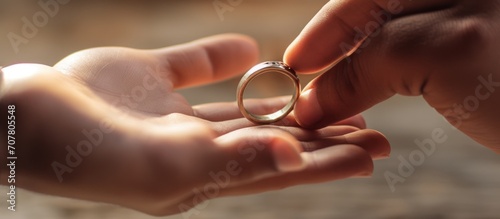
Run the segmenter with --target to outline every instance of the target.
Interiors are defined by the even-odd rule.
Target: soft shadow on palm
[[[173,113],[179,113],[187,115],[193,115],[193,109],[182,95],[175,93],[173,83],[175,75],[167,64],[163,63],[154,56],[134,49],[113,47],[111,48],[99,48],[84,50],[71,55],[62,60],[57,64],[54,67],[85,85],[97,95],[105,100],[110,104],[125,111],[137,116],[148,116],[146,117],[167,115]]]

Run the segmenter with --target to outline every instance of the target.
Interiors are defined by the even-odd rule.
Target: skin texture
[[[500,152],[500,115],[500,63],[498,59],[500,46],[500,2],[492,0],[477,1],[471,0],[424,0],[420,1],[400,0],[332,0],[327,3],[310,22],[285,52],[283,60],[300,73],[311,73],[329,69],[306,86],[296,106],[295,115],[300,125],[307,128],[318,128],[357,114],[395,95],[422,96],[430,106],[447,119],[450,123],[473,139],[496,152]]]
[[[154,50],[141,50],[126,48],[96,48],[81,51],[68,56],[52,67],[38,64],[18,64],[4,68],[0,89],[0,107],[6,110],[8,105],[16,105],[16,153],[23,161],[16,164],[17,186],[34,191],[48,194],[116,204],[154,215],[168,215],[187,210],[207,199],[233,195],[253,194],[302,184],[317,183],[357,176],[370,176],[373,170],[373,159],[386,158],[390,152],[389,144],[383,135],[373,130],[367,130],[362,116],[354,116],[318,130],[307,130],[300,127],[292,114],[274,125],[257,126],[242,117],[235,103],[209,103],[192,107],[175,89],[219,81],[242,73],[258,61],[257,43],[245,36],[228,34],[209,37],[181,45]],[[247,105],[258,113],[266,113],[281,108],[287,101],[287,96],[269,99],[250,101]],[[199,196],[199,191],[204,194],[206,187],[215,185],[216,194]],[[2,183],[7,182],[7,169],[3,165],[0,177]],[[69,171],[54,171],[55,162],[65,166]],[[6,126],[1,126],[1,140],[6,141]],[[6,162],[6,150],[0,150],[1,162]],[[70,156],[78,151],[81,160]],[[7,122],[5,118],[0,118],[1,123]]]

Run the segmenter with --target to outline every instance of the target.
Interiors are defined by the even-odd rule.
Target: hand
[[[453,125],[478,142],[496,151],[500,152],[500,89],[500,63],[497,59],[500,54],[500,2],[491,0],[479,1],[430,0],[418,1],[396,0],[378,0],[374,1],[354,0],[330,1],[318,13],[289,47],[284,56],[284,60],[300,73],[308,73],[320,71],[337,62],[339,63],[311,82],[305,89],[296,106],[296,118],[303,127],[323,127],[328,124],[356,114],[396,94],[412,96],[422,95],[424,99]]]
[[[18,156],[24,160],[17,167],[18,185],[29,190],[56,195],[117,204],[155,215],[165,215],[187,210],[207,198],[256,193],[302,184],[322,182],[356,176],[367,176],[373,172],[373,159],[388,156],[390,149],[387,141],[378,131],[362,130],[365,126],[362,117],[356,116],[320,130],[309,131],[299,128],[292,114],[280,123],[267,126],[256,126],[242,117],[235,103],[211,103],[192,107],[174,89],[218,81],[249,69],[257,61],[258,51],[254,41],[241,35],[220,35],[177,46],[155,50],[140,50],[124,48],[98,48],[80,51],[65,58],[53,67],[31,64],[18,64],[3,69],[3,84],[0,91],[0,103],[2,110],[12,104],[16,106]],[[262,113],[280,108],[286,103],[287,97],[249,102],[249,107]],[[1,171],[2,182],[6,182],[6,171]]]

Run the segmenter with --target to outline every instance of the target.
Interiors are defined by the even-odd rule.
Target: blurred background
[[[205,209],[189,218],[203,219],[214,218],[266,219],[271,218],[315,218],[319,219],[340,218],[424,218],[428,219],[455,218],[500,218],[500,160],[498,156],[475,143],[451,127],[420,98],[400,97],[396,96],[364,113],[369,127],[385,133],[394,148],[390,159],[377,161],[373,178],[343,180],[324,184],[300,186],[279,191],[255,195],[211,200]],[[284,50],[310,19],[327,1],[323,0],[242,0],[239,5],[231,6],[228,0],[199,0],[195,1],[151,0],[146,1],[128,0],[117,1],[99,0],[67,0],[67,4],[61,5],[56,13],[48,16],[48,21],[39,20],[40,27],[20,45],[13,46],[8,36],[14,33],[22,37],[23,17],[31,21],[34,15],[45,12],[39,4],[48,0],[0,0],[0,65],[5,66],[16,63],[29,62],[52,65],[70,53],[86,48],[104,46],[121,46],[147,49],[173,45],[215,34],[230,32],[247,34],[255,38],[260,44],[261,60],[281,60]],[[7,208],[5,187],[0,187],[0,218],[14,219],[29,218],[51,219],[68,218],[73,219],[102,218],[107,219],[154,218],[143,214],[116,206],[42,195],[18,189],[17,212],[11,213]],[[238,78],[213,85],[188,89],[181,91],[192,104],[216,101],[234,101]],[[429,155],[419,157],[422,153],[415,142],[430,139],[434,130],[441,130],[449,137],[444,143],[436,144],[436,150]],[[406,161],[416,163],[413,174],[402,176],[397,168]],[[267,89],[277,82],[268,80],[254,85],[267,92],[280,92]],[[228,5],[232,10],[219,15],[214,7],[214,2]],[[387,174],[401,177],[392,190],[386,178]],[[313,77],[301,77],[304,85]],[[166,218],[183,218],[178,215]]]

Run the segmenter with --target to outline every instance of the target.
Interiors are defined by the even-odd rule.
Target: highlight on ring
[[[285,117],[293,110],[294,106],[300,95],[301,89],[300,81],[297,75],[293,69],[283,62],[279,61],[266,61],[256,65],[246,72],[239,82],[237,90],[237,100],[238,106],[242,114],[249,120],[257,124],[268,124],[273,123],[279,121]],[[257,77],[267,73],[279,73],[287,77],[293,83],[294,89],[290,102],[281,109],[275,112],[269,114],[261,115],[257,115],[252,113],[245,107],[244,102],[244,94],[245,90],[250,82]]]

